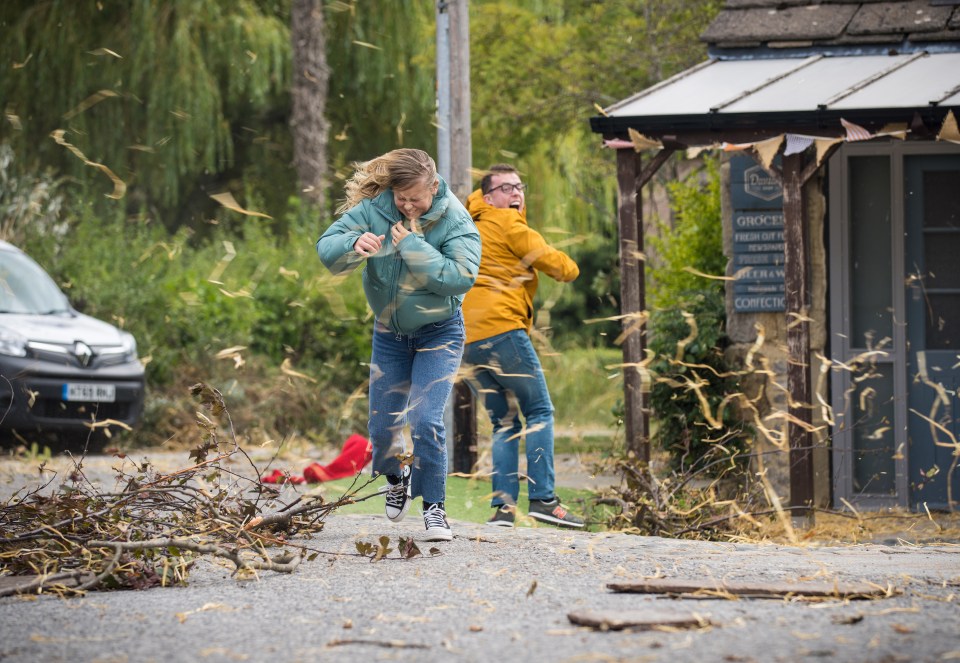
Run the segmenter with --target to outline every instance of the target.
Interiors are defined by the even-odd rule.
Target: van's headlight
[[[121,342],[124,352],[124,356],[130,361],[136,360],[138,358],[137,351],[137,345],[135,337],[128,332],[122,331],[121,334]]]
[[[0,354],[17,357],[23,357],[27,355],[26,347],[27,339],[22,335],[8,328],[0,327]]]

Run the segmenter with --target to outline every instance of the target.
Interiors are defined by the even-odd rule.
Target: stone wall
[[[789,456],[785,415],[788,411],[787,374],[787,321],[785,313],[734,313],[732,282],[728,281],[726,297],[727,331],[731,344],[727,351],[727,358],[735,368],[747,371],[740,387],[756,409],[754,413],[744,409],[745,418],[756,419],[758,432],[755,441],[754,471],[764,471],[771,486],[784,504],[789,503]],[[829,403],[828,381],[820,378],[821,357],[825,355],[827,332],[827,259],[825,241],[826,200],[822,193],[822,173],[810,179],[804,190],[806,200],[805,219],[807,228],[809,312],[811,384],[814,392],[813,423],[816,428],[814,461],[815,501],[818,506],[829,505],[831,497],[831,481],[828,446],[829,430],[824,421],[821,403]],[[733,254],[732,206],[730,200],[730,165],[726,160],[721,169],[724,236],[724,254],[731,258]],[[735,269],[730,259],[726,275],[731,277]]]

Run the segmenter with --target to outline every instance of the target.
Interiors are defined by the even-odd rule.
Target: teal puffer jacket
[[[441,179],[430,210],[419,219],[422,234],[409,234],[395,247],[391,241],[390,227],[404,218],[394,203],[393,191],[388,189],[371,199],[365,199],[346,212],[327,229],[317,242],[317,253],[324,264],[333,274],[344,274],[356,268],[365,259],[354,251],[354,243],[366,231],[385,236],[380,252],[369,258],[363,272],[363,285],[368,302],[378,321],[395,333],[408,335],[426,324],[448,319],[459,309],[464,295],[473,285],[477,277],[481,254],[480,236],[469,213]]]

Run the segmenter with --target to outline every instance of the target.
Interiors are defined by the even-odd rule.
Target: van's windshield
[[[48,315],[66,312],[70,310],[68,301],[57,285],[39,265],[24,254],[14,251],[0,250],[0,314],[35,314]]]

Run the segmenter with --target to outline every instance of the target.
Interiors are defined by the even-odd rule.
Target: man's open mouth
[[[510,208],[520,210],[521,206],[521,202],[514,202],[510,203]]]

